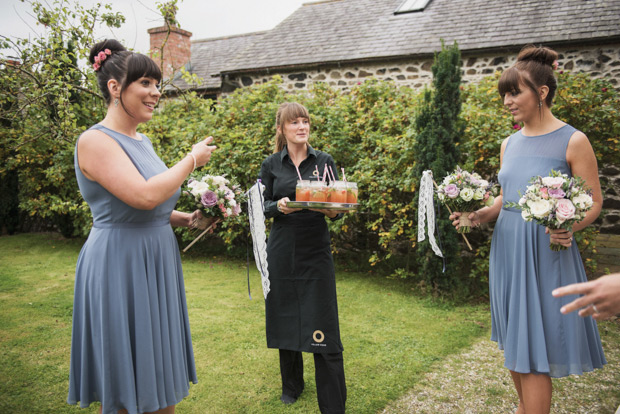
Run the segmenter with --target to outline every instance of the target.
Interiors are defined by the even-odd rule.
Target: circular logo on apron
[[[315,330],[313,334],[313,338],[316,343],[321,343],[324,341],[325,337],[325,336],[322,331],[318,330]]]

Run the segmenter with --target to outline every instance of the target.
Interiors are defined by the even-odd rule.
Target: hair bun
[[[517,57],[517,61],[533,61],[538,62],[545,65],[552,66],[554,62],[558,59],[558,54],[553,50],[549,48],[541,46],[539,47],[532,45],[528,45],[523,48]]]
[[[89,61],[91,64],[95,64],[95,58],[99,53],[108,49],[113,54],[116,52],[121,52],[127,50],[120,42],[114,39],[107,39],[92,45],[89,56]]]

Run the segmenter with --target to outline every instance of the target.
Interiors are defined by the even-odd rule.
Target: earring
[[[542,108],[543,103],[541,99],[539,102],[539,108]]]
[[[119,101],[117,97],[114,101],[114,106],[117,107],[118,107]]]

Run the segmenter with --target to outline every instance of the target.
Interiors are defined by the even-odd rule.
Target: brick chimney
[[[190,61],[191,55],[191,44],[190,40],[192,33],[184,30],[177,27],[165,25],[161,27],[147,29],[150,36],[150,57],[161,67],[162,52],[161,48],[165,41],[166,43],[163,50],[163,57],[164,61],[163,70],[163,77],[166,79],[171,77],[174,72],[178,70]]]

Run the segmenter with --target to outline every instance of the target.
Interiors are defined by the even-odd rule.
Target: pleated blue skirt
[[[549,237],[543,226],[523,220],[518,210],[503,208],[501,212],[494,231],[490,256],[490,294],[492,325],[491,339],[497,342],[500,349],[504,350],[505,368],[520,373],[537,373],[557,377],[579,374],[601,367],[606,363],[596,323],[591,317],[582,318],[575,312],[566,315],[560,314],[560,308],[575,299],[575,295],[556,299],[551,293],[555,288],[569,284],[588,281],[576,243],[567,250],[556,252],[549,248]]]
[[[93,228],[79,256],[76,271],[69,393],[68,403],[86,407],[95,401],[102,401],[104,413],[115,413],[124,407],[131,414],[154,411],[176,404],[189,394],[189,382],[197,383],[180,258],[177,242],[169,224],[134,228],[128,223],[115,228]]]

